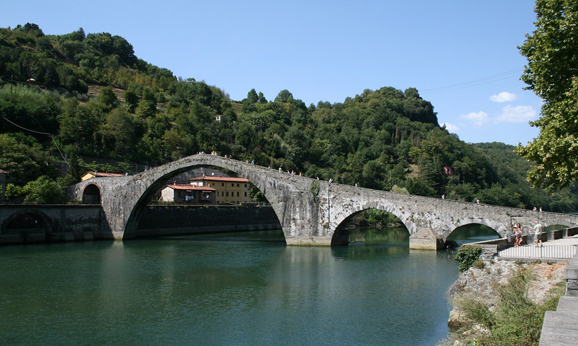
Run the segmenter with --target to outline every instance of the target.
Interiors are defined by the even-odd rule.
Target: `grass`
[[[497,287],[498,302],[494,308],[490,309],[482,297],[471,295],[454,300],[454,304],[472,323],[464,329],[476,329],[476,325],[481,327],[482,332],[476,334],[468,339],[465,345],[488,346],[529,346],[538,345],[545,312],[549,310],[555,310],[559,299],[566,289],[564,280],[551,291],[550,298],[542,304],[537,304],[528,298],[528,283],[535,278],[527,267],[520,267],[515,272],[508,283]]]

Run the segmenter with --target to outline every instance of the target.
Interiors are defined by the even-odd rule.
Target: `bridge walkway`
[[[504,260],[568,260],[574,257],[578,251],[578,234],[570,237],[546,241],[543,242],[542,246],[537,246],[531,242],[533,238],[529,238],[531,243],[515,247],[511,246],[498,252],[497,257]]]

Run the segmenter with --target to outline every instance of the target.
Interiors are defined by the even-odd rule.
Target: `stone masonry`
[[[91,179],[69,187],[67,192],[70,199],[82,200],[85,188],[89,185],[96,185],[100,191],[102,208],[115,239],[126,239],[134,237],[140,216],[147,203],[165,182],[176,175],[194,168],[211,166],[225,168],[252,182],[265,196],[275,211],[283,230],[288,245],[331,246],[338,226],[351,215],[372,208],[386,211],[396,216],[405,224],[410,234],[410,249],[437,249],[455,228],[474,223],[485,225],[495,230],[502,236],[518,222],[529,229],[538,218],[545,225],[578,226],[578,216],[502,207],[402,194],[337,184],[285,173],[275,169],[271,169],[215,155],[200,154],[191,156],[130,176]]]

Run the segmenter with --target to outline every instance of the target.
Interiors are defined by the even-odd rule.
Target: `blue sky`
[[[271,101],[282,90],[286,89],[307,104],[323,101],[341,102],[368,89],[376,90],[387,85],[402,90],[411,87],[417,88],[423,98],[432,103],[441,123],[467,143],[500,141],[509,144],[526,143],[538,135],[538,129],[530,126],[529,121],[538,119],[542,101],[530,91],[524,90],[525,84],[519,80],[527,60],[516,49],[534,29],[534,2],[530,0],[512,0],[456,1],[452,0],[376,1],[361,0],[353,1],[231,1],[118,1],[101,0],[94,2],[4,0],[0,14],[0,27],[12,27],[29,22],[38,24],[45,34],[66,34],[82,27],[86,33],[108,32],[126,38],[133,46],[137,56],[152,64],[169,69],[178,77],[195,78],[225,90],[233,100],[242,100],[253,87]]]

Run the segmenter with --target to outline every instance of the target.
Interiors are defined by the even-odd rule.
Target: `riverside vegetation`
[[[415,87],[403,91],[390,87],[366,91],[337,103],[322,102],[308,105],[284,89],[271,101],[253,88],[243,100],[232,100],[222,89],[194,79],[177,78],[167,69],[154,66],[137,57],[131,44],[121,37],[107,33],[85,33],[83,29],[64,35],[46,35],[38,25],[30,24],[0,29],[0,168],[9,172],[8,198],[21,197],[32,203],[59,202],[58,188],[78,181],[86,170],[131,173],[135,163],[158,165],[202,151],[213,151],[242,160],[255,160],[256,164],[300,172],[304,175],[347,184],[412,194],[470,201],[478,199],[484,203],[525,208],[542,206],[544,210],[565,212],[576,210],[578,205],[577,189],[575,183],[555,193],[544,194],[542,190],[534,189],[524,180],[531,164],[513,153],[514,147],[500,143],[467,144],[438,124],[433,105],[421,97]],[[69,165],[64,165],[58,147],[67,156]],[[95,164],[97,159],[108,164]]]
[[[545,311],[555,310],[559,299],[566,289],[563,274],[565,264],[549,264],[538,261],[526,264],[508,261],[484,261],[479,259],[479,246],[464,247],[455,255],[460,264],[460,274],[449,293],[449,299],[453,306],[448,323],[453,330],[449,339],[444,341],[439,345],[485,345],[489,346],[538,345]]]

